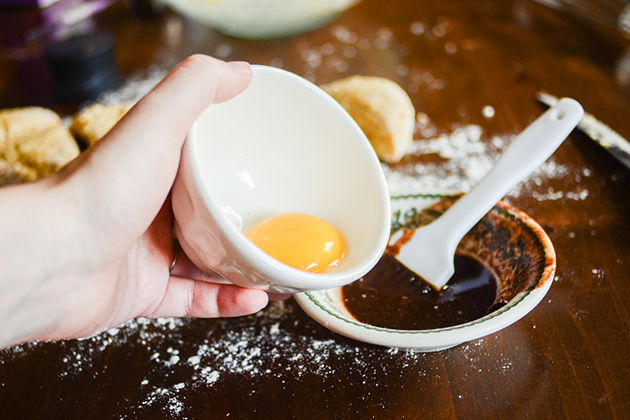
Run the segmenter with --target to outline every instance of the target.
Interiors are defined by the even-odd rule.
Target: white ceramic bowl
[[[258,288],[278,293],[290,293],[339,287],[360,278],[376,264],[388,242],[390,221],[390,202],[384,177],[378,160],[368,140],[354,121],[339,104],[319,88],[302,78],[286,71],[266,66],[253,66],[253,82],[242,94],[224,103],[211,105],[198,119],[191,129],[184,145],[180,167],[173,189],[172,197],[176,232],[184,251],[197,266],[240,286]],[[321,274],[303,272],[281,263],[266,254],[246,238],[246,234],[256,225],[270,216],[291,212],[306,213],[322,218],[340,230],[346,241],[346,256],[337,267]]]
[[[528,215],[504,203],[498,203],[480,223],[467,234],[459,245],[457,253],[475,258],[492,271],[496,279],[499,298],[508,304],[477,320],[451,327],[427,330],[400,330],[377,327],[359,322],[349,313],[344,304],[340,288],[297,294],[296,299],[307,314],[326,327],[342,335],[361,341],[389,347],[412,349],[425,352],[441,350],[491,334],[509,326],[529,313],[543,298],[551,286],[556,266],[555,252],[548,237],[540,226]],[[416,227],[427,222],[443,211],[456,198],[432,195],[416,195],[392,198],[392,206],[395,216],[392,223],[394,231],[402,227]],[[430,211],[422,210],[430,206]]]
[[[214,28],[228,35],[245,38],[272,38],[286,36],[315,29],[329,22],[344,10],[358,2],[360,0],[211,0],[162,0],[167,4],[184,15]]]

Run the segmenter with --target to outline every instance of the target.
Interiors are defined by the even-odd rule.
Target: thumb
[[[249,64],[242,62],[227,63],[202,55],[194,55],[185,60],[172,71],[147,95],[137,103],[107,135],[78,158],[70,170],[80,176],[70,176],[81,192],[81,199],[87,198],[85,210],[90,221],[98,221],[104,231],[113,225],[119,228],[122,221],[137,235],[142,234],[150,224],[168,195],[177,172],[182,146],[190,127],[194,121],[210,104],[228,100],[242,92],[250,84],[252,72]]]

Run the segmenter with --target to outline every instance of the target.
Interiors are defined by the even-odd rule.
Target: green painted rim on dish
[[[341,314],[331,310],[329,306],[334,307],[336,303],[331,299],[326,290],[313,292],[308,292],[304,293],[313,304],[329,315],[345,323],[369,330],[388,333],[392,333],[408,335],[429,335],[441,332],[460,330],[469,327],[477,325],[497,317],[520,304],[536,288],[532,288],[522,292],[517,295],[504,306],[481,318],[462,324],[449,327],[426,330],[406,330],[386,328],[363,323],[349,318]],[[545,248],[534,231],[517,215],[503,208],[494,206],[491,211],[516,222],[536,240],[537,249],[541,256],[545,256]],[[392,202],[400,200],[415,199],[442,199],[457,198],[459,195],[433,194],[410,194],[391,197]],[[542,266],[534,283],[538,285],[545,271],[545,266]],[[400,211],[397,211],[392,221],[392,228],[394,228],[394,223],[400,216]],[[403,226],[398,226],[396,230],[392,229],[392,234]],[[327,306],[321,302],[326,301],[331,303]]]

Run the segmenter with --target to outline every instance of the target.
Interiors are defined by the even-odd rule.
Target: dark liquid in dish
[[[371,325],[394,329],[409,330],[420,330],[442,328],[462,324],[482,317],[496,309],[495,302],[497,295],[496,280],[490,271],[473,259],[458,254],[455,258],[455,273],[444,289],[438,292],[420,277],[408,269],[392,256],[385,254],[373,269],[361,279],[342,288],[342,297],[348,311],[360,322]]]

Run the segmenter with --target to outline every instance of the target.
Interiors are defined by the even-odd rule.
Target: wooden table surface
[[[0,351],[0,418],[18,419],[122,418],[129,419],[299,418],[304,419],[488,419],[629,419],[630,411],[630,172],[584,135],[574,131],[552,157],[553,164],[508,197],[508,201],[533,216],[549,234],[558,255],[558,270],[549,294],[529,315],[503,331],[438,353],[413,353],[363,344],[332,333],[309,318],[292,299],[250,317],[220,320],[139,320],[89,339],[50,343],[29,343]],[[545,109],[534,98],[539,90],[579,100],[585,109],[630,139],[630,43],[617,32],[553,10],[529,0],[430,1],[426,0],[364,0],[327,26],[309,33],[276,40],[231,39],[167,10],[149,19],[136,19],[120,2],[102,14],[95,23],[116,36],[118,68],[129,81],[150,77],[152,69],[166,70],[191,53],[204,53],[227,59],[284,67],[319,84],[355,74],[382,76],[398,82],[409,94],[421,118],[416,136],[418,142],[474,125],[480,127],[484,144],[512,137]],[[5,40],[0,61],[0,107],[44,105],[68,114],[76,105],[56,103],[37,49],[21,49]],[[412,155],[390,169],[405,172],[424,158]],[[3,10],[0,16],[11,16],[19,12]],[[482,112],[491,105],[494,116]]]

